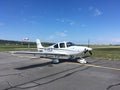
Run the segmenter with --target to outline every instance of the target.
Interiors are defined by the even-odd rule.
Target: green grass
[[[27,45],[0,45],[0,51],[9,51],[22,50],[29,50],[36,49],[36,46],[35,45],[31,45],[29,49]]]
[[[120,47],[118,46],[97,46],[93,47],[93,54],[92,58],[98,59],[102,59],[113,60],[120,60]]]

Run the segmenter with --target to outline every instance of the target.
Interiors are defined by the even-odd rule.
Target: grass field
[[[93,50],[93,54],[92,58],[98,59],[102,59],[113,60],[120,60],[120,46],[110,46],[104,45],[102,46],[92,46]]]
[[[20,50],[32,50],[36,49],[36,45],[31,45],[29,46],[30,48],[29,47],[28,49],[28,45],[0,45],[0,51],[13,51],[17,50],[15,51]]]
[[[102,45],[93,45],[91,46],[93,49],[92,53],[93,51],[93,56],[92,54],[91,58],[98,59],[114,60],[120,60],[120,46],[116,46]],[[0,51],[10,51],[25,50],[37,50],[36,47],[36,45],[30,45],[30,47],[29,49],[27,45],[0,45]],[[89,54],[84,55],[86,56]]]

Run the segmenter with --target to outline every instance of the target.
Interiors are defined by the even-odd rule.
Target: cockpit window
[[[56,44],[55,43],[54,48],[58,48],[58,44]]]
[[[74,46],[75,46],[75,44],[71,42],[67,42],[67,47]]]

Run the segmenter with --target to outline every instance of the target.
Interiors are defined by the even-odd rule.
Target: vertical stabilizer
[[[42,49],[43,48],[44,48],[41,43],[39,39],[36,39],[36,42],[38,51]]]

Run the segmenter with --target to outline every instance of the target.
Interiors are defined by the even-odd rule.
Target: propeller
[[[86,48],[88,49],[85,48],[84,52],[86,55],[87,51],[91,56],[92,54],[92,48]]]
[[[92,48],[90,48],[90,40],[88,38],[88,47],[85,52],[86,54],[88,51],[91,56],[92,54]]]
[[[92,51],[88,51],[90,55],[92,55]]]

